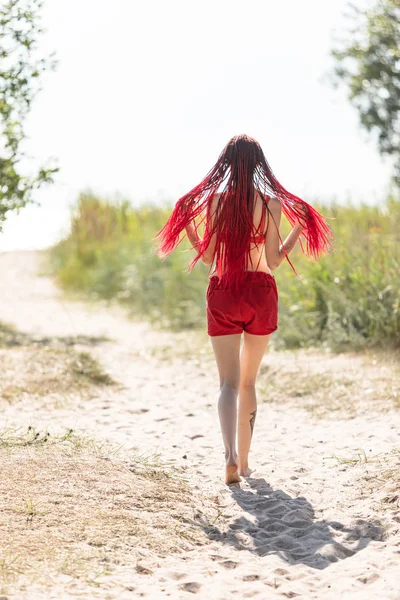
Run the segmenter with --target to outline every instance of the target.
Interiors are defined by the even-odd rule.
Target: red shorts
[[[211,277],[207,289],[206,298],[207,330],[209,336],[216,336],[242,333],[243,331],[255,335],[267,335],[275,331],[278,327],[278,294],[275,277],[268,273],[257,271],[249,271],[245,273],[243,286],[237,293],[223,287],[217,276]]]

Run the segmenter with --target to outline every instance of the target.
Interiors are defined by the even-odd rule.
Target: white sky
[[[183,0],[47,0],[43,21],[47,29],[44,47],[56,51],[59,61],[57,71],[46,76],[43,90],[34,105],[29,122],[29,152],[41,162],[54,155],[61,169],[54,186],[36,195],[41,207],[30,207],[10,217],[0,238],[0,250],[44,247],[54,242],[67,229],[69,207],[80,191],[88,188],[105,195],[123,194],[133,201],[175,199],[198,183],[209,170],[229,138],[238,133],[248,133],[259,141],[276,175],[285,187],[308,200],[328,201],[333,198],[374,203],[385,197],[391,167],[380,160],[373,141],[359,128],[356,111],[348,103],[344,90],[335,91],[324,79],[332,64],[328,53],[335,39],[343,32],[345,0],[280,0],[203,0],[199,2]]]

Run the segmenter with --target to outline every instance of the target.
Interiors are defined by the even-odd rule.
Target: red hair
[[[237,285],[246,268],[250,245],[250,237],[254,234],[253,215],[254,192],[258,191],[263,202],[263,217],[265,209],[269,211],[265,197],[273,194],[281,203],[283,212],[292,226],[298,219],[304,227],[301,234],[306,242],[306,250],[300,237],[300,246],[306,256],[317,258],[323,253],[327,253],[332,245],[329,238],[334,236],[323,216],[305,201],[287,191],[275,177],[258,142],[247,135],[240,135],[232,138],[224,148],[217,161],[205,178],[194,188],[178,200],[169,219],[156,236],[159,240],[158,255],[166,256],[173,251],[184,238],[181,234],[189,224],[193,222],[197,232],[198,226],[205,222],[204,238],[200,241],[197,254],[188,267],[190,271],[205,252],[214,234],[216,234],[216,241],[210,269],[215,261],[218,274],[229,285]],[[223,185],[215,213],[211,221],[211,207],[214,196],[220,189]],[[298,275],[284,248],[285,255],[295,274]],[[306,207],[306,215],[302,210],[302,205]]]

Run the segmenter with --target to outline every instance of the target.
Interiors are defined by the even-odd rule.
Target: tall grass
[[[400,346],[400,247],[398,240],[400,225],[400,201],[390,197],[382,207],[345,205],[315,206],[325,216],[333,218],[330,223],[335,235],[334,251],[317,262],[304,258],[298,244],[290,256],[301,279],[296,278],[286,261],[275,272],[279,294],[279,328],[274,340],[277,347],[296,347],[323,345],[338,350],[372,347]],[[199,263],[189,276],[185,270],[193,253],[186,240],[166,261],[161,261],[155,254],[152,238],[166,221],[172,207],[148,205],[135,208],[127,201],[107,201],[85,192],[79,198],[71,219],[70,235],[51,249],[52,265],[60,283],[64,288],[85,293],[93,297],[118,300],[131,308],[133,313],[147,318],[163,327],[175,329],[204,327],[205,318],[204,309],[208,268]],[[289,231],[289,225],[285,219],[281,229],[284,238]]]

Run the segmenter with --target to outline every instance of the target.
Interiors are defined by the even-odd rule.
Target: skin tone
[[[248,463],[248,459],[257,412],[257,400],[255,386],[258,371],[269,341],[271,334],[263,336],[251,335],[245,332],[241,334],[216,336],[210,337],[218,368],[220,384],[220,392],[218,400],[218,411],[225,450],[225,482],[229,484],[238,483],[241,476],[248,477],[251,473]],[[253,270],[258,263],[258,270],[268,273],[277,268],[285,258],[284,245],[287,255],[292,251],[303,229],[301,223],[296,223],[281,245],[278,234],[281,217],[281,203],[276,199],[271,199],[268,205],[270,210],[269,220],[273,219],[276,227],[271,222],[266,225],[267,235],[264,243],[250,248],[248,270]],[[185,229],[193,248],[198,250],[200,240],[192,223]],[[254,225],[258,225],[261,219],[262,199],[256,195],[254,209]],[[202,259],[205,264],[211,264],[216,240],[213,238]],[[213,216],[218,202],[217,194],[210,209]],[[241,336],[243,335],[243,344],[241,349]],[[306,216],[306,206],[303,212]]]

